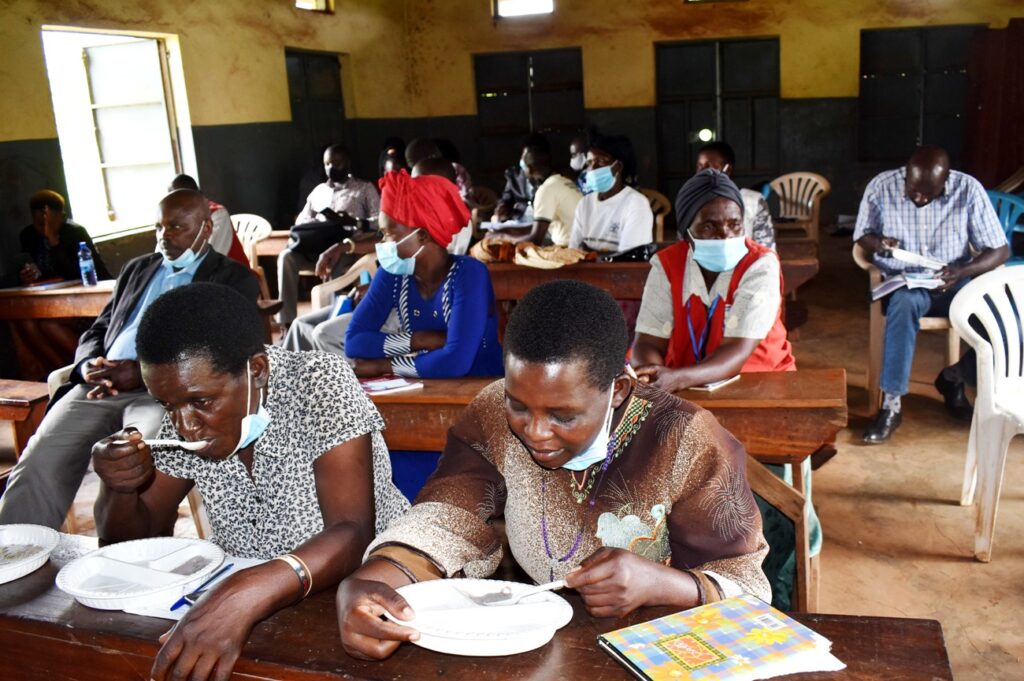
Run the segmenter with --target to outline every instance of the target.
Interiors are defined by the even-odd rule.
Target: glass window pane
[[[174,177],[175,172],[174,165],[170,162],[159,164],[105,168],[104,174],[111,210],[119,228],[130,228],[153,224],[156,220],[158,203],[165,193],[169,178]]]
[[[166,110],[161,102],[157,104],[104,108],[95,110],[97,140],[99,144],[101,162],[105,164],[116,164],[120,165],[164,161],[171,162],[172,156]]]
[[[496,12],[499,17],[509,17],[539,14],[548,14],[553,12],[553,0],[496,0]]]

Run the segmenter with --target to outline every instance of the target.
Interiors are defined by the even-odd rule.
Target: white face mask
[[[232,455],[243,449],[260,437],[269,425],[271,417],[263,404],[263,392],[260,388],[256,413],[248,413],[250,408],[252,380],[249,361],[247,360],[246,370],[247,390],[247,397],[246,401],[247,415],[242,419],[239,442],[231,453]]]
[[[578,172],[582,170],[586,163],[586,156],[583,152],[579,152],[571,156],[570,161],[570,165],[571,169]]]
[[[612,404],[615,392],[615,383],[614,380],[610,390],[605,420],[602,427],[595,439],[588,448],[561,466],[572,471],[582,471],[607,458],[613,414]]]
[[[158,243],[158,249],[161,254],[166,265],[176,269],[186,269],[194,265],[198,259],[199,255],[206,246],[205,242],[198,248],[195,247],[203,233],[201,227],[189,248],[184,251],[176,258],[171,259],[163,249],[161,244]]]

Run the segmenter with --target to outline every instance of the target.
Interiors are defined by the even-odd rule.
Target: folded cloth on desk
[[[514,257],[514,264],[543,269],[554,269],[593,258],[594,254],[585,252],[581,250],[559,246],[538,246],[531,244],[525,244],[517,250]]]

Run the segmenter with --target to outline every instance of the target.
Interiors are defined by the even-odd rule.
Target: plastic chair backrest
[[[1024,199],[1011,194],[992,190],[987,192],[1003,228],[1008,242],[1012,243],[1012,235],[1014,231],[1024,231],[1024,225],[1020,224],[1022,215],[1024,215]]]
[[[252,244],[269,237],[272,230],[271,224],[264,218],[255,214],[233,214],[231,218],[232,225],[242,245],[247,248]]]
[[[653,189],[645,188],[637,188],[648,199],[654,218],[655,241],[664,241],[664,226],[665,222],[672,210],[672,204],[665,195]]]
[[[795,172],[786,174],[776,178],[770,182],[770,187],[779,197],[780,217],[802,219],[816,218],[817,209],[820,204],[820,200],[830,192],[830,184],[826,178],[818,174],[809,172]]]
[[[1024,268],[1014,267],[993,270],[971,281],[958,292],[950,308],[950,320],[962,337],[979,353],[979,390],[997,390],[999,383],[1008,379],[1020,379],[1024,374],[1024,327],[1021,320],[1024,315]],[[990,352],[993,372],[992,387],[985,386],[982,379],[984,372],[983,363]],[[976,318],[987,334],[988,340],[984,339],[969,323],[972,316]]]
[[[1005,180],[993,188],[994,191],[1009,193],[1013,193],[1014,192],[1024,185],[1024,166],[1021,166]]]
[[[258,265],[255,249],[256,243],[269,237],[273,229],[268,220],[256,214],[233,214],[231,218],[232,225],[241,244],[250,262],[250,267],[256,269]]]

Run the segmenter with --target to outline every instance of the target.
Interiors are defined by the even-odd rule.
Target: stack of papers
[[[532,227],[533,221],[526,222],[526,221],[512,219],[507,221],[499,222],[490,221],[488,222],[482,222],[479,228],[486,231],[499,230],[513,228],[525,228]]]
[[[598,645],[640,679],[672,681],[687,679],[700,679],[706,681],[754,681],[788,674],[823,671],[839,671],[846,665],[832,655],[830,641],[753,596],[745,594],[607,633],[599,637]]]
[[[945,284],[944,280],[925,274],[919,274],[907,273],[892,276],[884,280],[871,291],[872,301],[876,301],[898,289],[905,286],[910,289],[920,288],[929,289],[929,290],[938,288]]]
[[[360,384],[365,392],[370,395],[377,395],[397,392],[421,388],[424,386],[421,382],[413,382],[396,375],[387,375],[379,377],[360,379]]]

